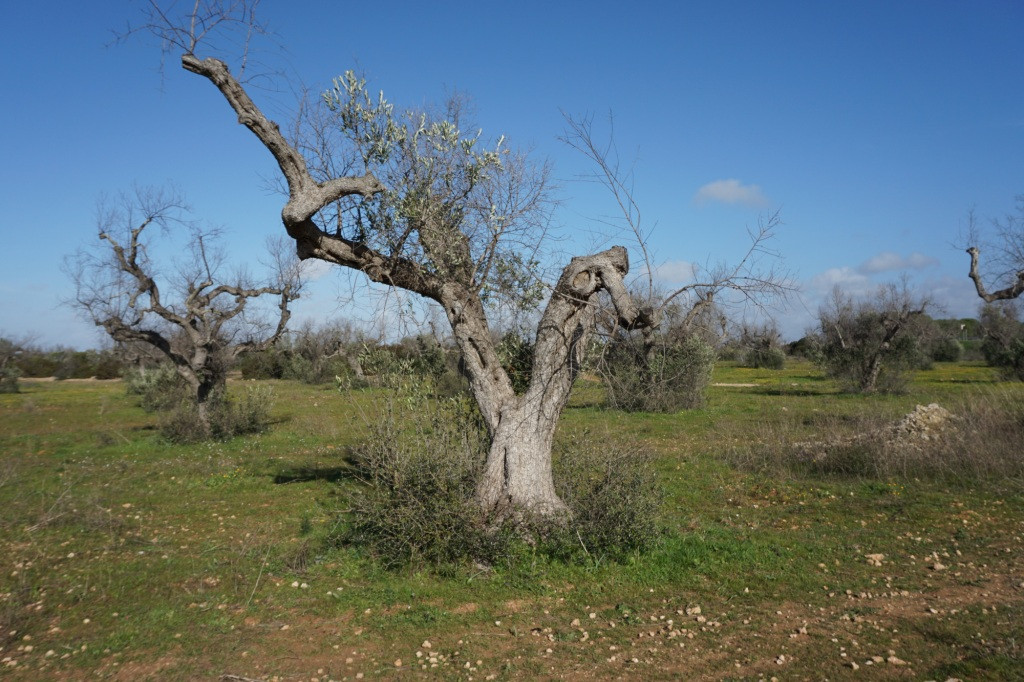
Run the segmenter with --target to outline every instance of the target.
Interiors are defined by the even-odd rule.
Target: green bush
[[[225,440],[240,435],[263,432],[267,427],[274,398],[272,389],[260,386],[247,386],[241,399],[233,400],[223,395],[212,396],[207,405],[209,431],[202,425],[197,404],[188,400],[182,400],[161,419],[160,430],[165,439],[175,443],[192,443],[207,440]]]
[[[416,406],[407,412],[401,408],[409,403],[389,403],[382,418],[371,426],[370,439],[350,450],[351,459],[365,485],[352,503],[352,524],[340,539],[366,548],[387,567],[421,563],[437,566],[460,563],[466,560],[498,561],[507,541],[502,534],[490,531],[474,499],[475,481],[487,451],[486,431],[475,408],[469,401],[452,399],[433,402],[415,398]]]
[[[760,347],[748,349],[743,355],[742,365],[746,367],[770,369],[779,370],[783,369],[785,364],[785,353],[781,347],[777,346],[770,346],[768,347]]]
[[[519,334],[513,331],[505,334],[502,338],[497,350],[498,355],[503,367],[511,380],[515,392],[520,395],[524,393],[529,385],[532,373],[534,345]]]
[[[8,367],[0,368],[0,393],[18,393],[20,389],[19,386],[19,378],[22,374],[17,367]]]
[[[286,354],[281,351],[275,346],[265,350],[245,353],[239,357],[236,363],[236,368],[241,372],[243,379],[284,379],[288,359]]]
[[[926,303],[915,299],[906,286],[891,285],[879,289],[874,296],[856,301],[835,288],[831,301],[819,311],[820,332],[815,339],[814,360],[848,392],[867,392],[896,393],[905,391],[909,370],[927,368],[931,360],[919,338],[926,335],[932,320],[923,314]]]
[[[960,361],[964,353],[964,348],[958,340],[949,336],[941,337],[933,342],[930,347],[930,356],[933,361],[940,362],[956,362]]]
[[[661,339],[649,357],[642,343],[633,337],[623,336],[612,342],[606,354],[603,373],[606,381],[608,400],[612,407],[627,411],[670,412],[701,407],[705,401],[706,391],[717,356],[715,348],[695,335],[673,342]]]
[[[132,370],[126,373],[124,377],[126,392],[130,395],[139,396],[141,407],[148,412],[154,412],[172,409],[179,405],[185,397],[186,387],[184,381],[170,364],[162,364],[153,368]]]
[[[650,549],[661,536],[660,511],[663,496],[657,477],[652,452],[636,444],[624,445],[596,436],[591,432],[583,432],[574,435],[556,448],[553,464],[557,492],[573,513],[567,530],[571,535],[561,543],[575,550],[579,549],[592,558],[621,560],[634,552]]]
[[[1019,304],[1015,302],[1005,302],[1001,304],[986,304],[981,309],[980,322],[985,334],[981,349],[987,364],[998,369],[1001,377],[1005,379],[1024,380],[1024,324],[1020,320]]]

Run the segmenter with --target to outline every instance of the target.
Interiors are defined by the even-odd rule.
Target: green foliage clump
[[[930,344],[930,359],[936,362],[956,362],[960,361],[964,353],[964,346],[956,339],[948,336],[944,336],[937,339]]]
[[[784,368],[785,362],[785,353],[780,346],[770,346],[768,347],[760,347],[748,349],[744,354],[742,364],[747,367],[780,370]]]
[[[180,404],[185,397],[186,389],[184,381],[171,365],[164,363],[152,368],[145,368],[128,371],[124,376],[125,390],[128,395],[139,396],[140,406],[147,412],[165,411],[173,408]]]
[[[1024,323],[1020,322],[1018,306],[1014,301],[1000,304],[988,304],[983,306],[980,317],[980,324],[985,334],[981,349],[987,364],[998,369],[1002,378],[1024,381]]]
[[[533,367],[534,344],[515,331],[510,331],[503,336],[497,350],[499,358],[512,383],[514,391],[520,395],[524,393],[529,385]]]
[[[0,368],[0,393],[19,393],[19,380],[21,373],[18,368],[13,366]]]
[[[678,341],[660,338],[650,350],[636,338],[624,335],[612,342],[607,350],[603,370],[609,403],[613,407],[627,411],[670,412],[701,407],[705,403],[706,393],[717,356],[715,349],[697,335],[688,336]]]
[[[738,358],[742,365],[748,367],[781,370],[785,364],[785,352],[782,347],[781,340],[781,335],[774,323],[767,323],[762,325],[754,327],[743,326],[736,344],[738,352]]]
[[[591,558],[621,560],[635,552],[651,549],[661,536],[660,511],[663,496],[654,465],[653,453],[637,444],[626,445],[600,438],[590,431],[574,435],[556,448],[553,466],[557,492],[572,512],[570,524],[563,529],[562,547],[571,548],[576,558],[580,549]]]
[[[930,359],[918,339],[929,320],[923,314],[925,304],[913,301],[907,289],[892,286],[880,289],[875,297],[856,302],[837,289],[829,306],[819,312],[820,332],[814,338],[813,360],[818,364],[848,392],[866,392],[897,393],[905,391],[908,370],[928,368]]]
[[[182,400],[162,418],[160,427],[161,435],[169,441],[180,444],[200,442],[207,440],[225,440],[236,436],[262,432],[267,428],[274,399],[272,388],[258,386],[248,386],[240,399],[233,400],[222,393],[212,396],[206,405],[208,427],[204,425],[200,417],[198,405],[188,400]]]
[[[492,562],[499,558],[505,540],[501,534],[489,531],[474,499],[475,481],[487,451],[486,432],[478,414],[469,401],[453,399],[433,402],[416,395],[414,408],[405,412],[402,404],[390,403],[379,421],[372,425],[369,439],[351,450],[351,459],[365,485],[352,502],[352,523],[341,539],[365,548],[388,567],[422,563],[437,566],[460,563],[472,559]]]

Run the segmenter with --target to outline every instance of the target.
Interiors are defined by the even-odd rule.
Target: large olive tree
[[[179,51],[182,68],[214,85],[237,118],[272,155],[280,169],[287,197],[280,218],[301,259],[317,259],[357,271],[373,282],[406,290],[438,304],[444,311],[490,437],[490,448],[476,491],[482,509],[500,514],[521,511],[557,517],[566,509],[552,482],[551,447],[559,416],[566,403],[598,311],[598,296],[607,293],[624,327],[654,325],[653,315],[633,304],[623,281],[630,267],[626,249],[620,246],[572,259],[547,290],[547,303],[537,325],[532,373],[526,391],[518,396],[501,362],[486,312],[495,298],[533,288],[530,250],[543,232],[549,188],[546,169],[507,147],[503,138],[489,140],[465,128],[458,100],[438,112],[399,112],[382,95],[372,96],[363,80],[346,72],[321,97],[302,100],[294,129],[286,133],[253,101],[240,74],[246,55],[239,55],[234,69],[213,53],[213,40],[226,31],[247,40],[260,30],[252,12],[254,3],[197,0],[181,13],[153,2],[144,29],[160,37],[166,49]]]

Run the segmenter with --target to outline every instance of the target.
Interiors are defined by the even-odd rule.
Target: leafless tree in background
[[[1016,196],[1015,211],[992,221],[993,242],[987,245],[983,244],[983,231],[978,225],[973,211],[968,214],[968,237],[970,261],[969,277],[973,280],[978,296],[988,303],[1019,298],[1024,292],[1024,194]],[[980,272],[980,255],[983,249],[992,255],[988,263],[988,273]]]
[[[235,275],[230,283],[224,283],[224,256],[216,247],[214,232],[202,230],[187,219],[188,206],[175,190],[139,188],[101,206],[98,221],[100,248],[81,251],[67,263],[77,291],[73,304],[119,344],[146,344],[170,360],[196,405],[202,427],[209,429],[207,405],[225,388],[227,372],[234,358],[242,352],[265,349],[277,341],[284,332],[290,315],[289,304],[299,296],[300,284],[298,262],[279,252],[272,254],[277,260],[273,283],[256,285],[244,274]],[[154,227],[163,229],[184,228],[190,231],[191,252],[173,274],[161,273],[150,257],[146,238]],[[267,324],[262,316],[246,311],[251,301],[265,296],[278,298],[277,324]]]

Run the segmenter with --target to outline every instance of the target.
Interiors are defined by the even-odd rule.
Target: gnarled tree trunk
[[[492,442],[477,490],[477,499],[484,509],[501,515],[517,510],[548,516],[563,514],[566,508],[554,489],[551,457],[553,440],[560,415],[567,401],[582,361],[587,342],[595,327],[597,308],[596,296],[603,290],[609,292],[622,324],[630,328],[656,325],[656,317],[651,309],[640,310],[634,306],[625,289],[623,278],[628,271],[628,257],[624,247],[613,247],[605,252],[572,259],[560,278],[538,327],[531,380],[524,395],[516,396],[510,389],[501,391],[496,418],[488,419]],[[484,395],[482,402],[495,402],[490,395]],[[487,381],[477,381],[474,386],[486,387]]]

